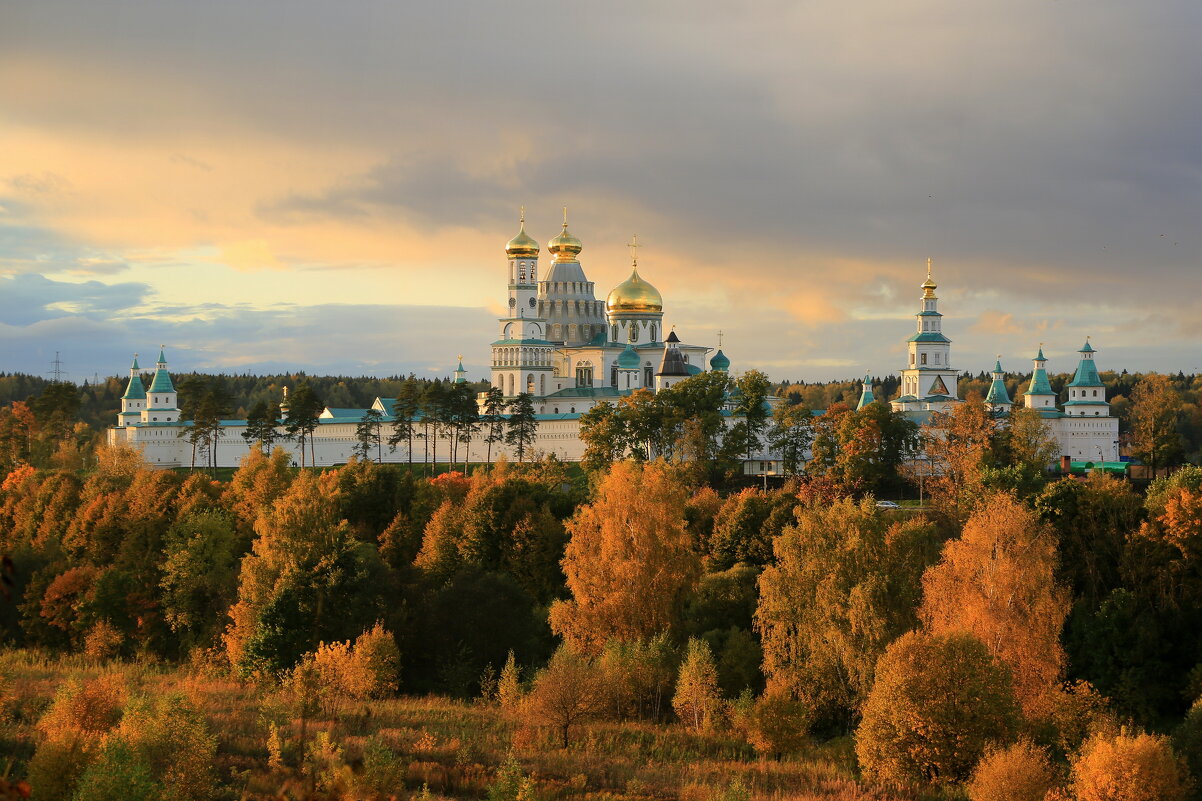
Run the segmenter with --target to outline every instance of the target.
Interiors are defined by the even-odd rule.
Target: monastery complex
[[[580,416],[601,400],[612,402],[643,387],[656,393],[705,370],[728,372],[731,364],[720,348],[683,342],[672,328],[665,335],[663,298],[658,290],[640,274],[637,256],[632,257],[630,274],[600,301],[580,262],[581,241],[569,232],[566,214],[561,232],[547,243],[551,262],[544,273],[540,267],[540,245],[527,234],[523,217],[518,234],[507,243],[507,314],[498,320],[498,338],[491,343],[491,384],[511,400],[525,392],[532,400],[539,428],[531,453],[552,453],[564,461],[580,461],[585,450],[579,436]],[[1049,384],[1041,346],[1022,403],[1039,411],[1064,456],[1073,461],[1118,462],[1118,419],[1112,415],[1094,359],[1095,351],[1087,339],[1063,404]],[[166,468],[191,464],[192,446],[183,435],[189,423],[180,419],[179,400],[161,350],[148,388],[135,358],[116,424],[109,431],[108,442],[140,449],[147,463]],[[901,395],[889,401],[892,408],[920,422],[961,402],[957,387],[960,371],[952,365],[951,341],[944,333],[929,262],[915,332],[907,339],[908,363],[901,371]],[[326,408],[311,441],[316,466],[348,462],[357,444],[356,429],[368,410]],[[218,466],[236,466],[249,451],[245,420],[225,420],[216,453]],[[998,359],[986,403],[996,416],[1006,415],[1012,407]],[[765,446],[745,463],[746,473],[781,473],[781,460]],[[424,461],[426,448],[419,440],[411,458],[404,444],[383,453],[384,462]],[[386,431],[392,424],[395,399],[377,398],[371,407],[380,412]],[[487,448],[482,431],[467,445],[470,461],[482,461]],[[875,400],[866,377],[860,406]],[[492,444],[492,454],[515,458],[503,444]],[[461,360],[455,372],[455,382],[467,381]],[[731,401],[724,410],[728,421],[735,405]]]

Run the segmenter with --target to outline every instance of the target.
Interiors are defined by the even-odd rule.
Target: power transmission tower
[[[60,358],[60,353],[56,351],[55,359],[52,362],[52,370],[48,372],[54,382],[61,382],[66,373],[63,369],[63,363]]]

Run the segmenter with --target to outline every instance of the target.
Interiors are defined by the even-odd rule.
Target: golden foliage
[[[1070,605],[1068,592],[1055,582],[1056,544],[1050,533],[1031,510],[1007,495],[996,495],[983,502],[966,522],[960,539],[946,543],[941,562],[927,570],[923,578],[924,598],[919,617],[932,634],[960,631],[972,633],[1012,670],[1016,695],[1028,715],[1039,714],[1042,701],[1058,685],[1066,659],[1059,636]]]
[[[722,706],[717,681],[717,671],[709,645],[703,640],[689,638],[685,658],[680,667],[672,703],[678,717],[693,732],[705,731],[716,723],[715,718]]]
[[[932,526],[921,518],[893,524],[879,514],[870,498],[859,503],[845,498],[826,503],[807,504],[798,508],[796,523],[774,540],[775,563],[766,567],[759,579],[760,595],[755,617],[764,652],[763,666],[770,685],[804,702],[814,719],[845,721],[871,690],[876,662],[890,641],[915,626],[922,569],[936,558],[939,540]]]
[[[1055,775],[1047,753],[1027,739],[1021,739],[1007,747],[992,746],[987,748],[983,757],[974,770],[966,789],[970,801],[1044,801],[1047,794],[1055,785]]]
[[[877,665],[875,683],[863,709],[863,719],[856,733],[856,753],[867,777],[896,786],[914,783],[946,784],[966,779],[989,742],[1008,739],[1014,731],[1018,715],[1009,672],[972,634],[960,632],[938,635],[910,631],[888,647]]]
[[[761,755],[779,757],[787,753],[798,750],[805,743],[809,728],[809,719],[804,705],[783,692],[770,689],[756,701],[743,723],[748,741]]]
[[[322,694],[333,701],[346,699],[356,701],[387,697],[396,691],[399,674],[400,654],[392,635],[377,622],[373,628],[359,636],[354,643],[346,642],[321,645],[314,654],[314,660],[320,679]]]
[[[568,748],[570,727],[600,716],[605,707],[606,699],[604,682],[600,673],[588,657],[574,651],[564,644],[555,653],[547,666],[536,675],[531,690],[526,699],[525,710],[531,721],[557,729],[563,747]]]
[[[550,610],[551,629],[577,648],[597,654],[609,639],[630,640],[644,639],[675,628],[684,599],[700,572],[699,560],[686,529],[684,512],[687,495],[668,465],[660,461],[643,466],[630,462],[620,462],[600,481],[594,502],[581,507],[566,526],[571,536],[562,563],[572,599],[555,603]]]
[[[1185,801],[1192,784],[1184,764],[1173,752],[1168,737],[1141,733],[1133,735],[1122,732],[1117,735],[1100,734],[1090,738],[1072,764],[1072,786],[1078,801]]]

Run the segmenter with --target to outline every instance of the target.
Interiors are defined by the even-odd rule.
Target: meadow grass
[[[915,798],[907,793],[893,794],[858,782],[850,739],[814,744],[782,760],[763,759],[729,731],[693,735],[680,725],[633,721],[600,721],[574,729],[569,747],[560,747],[556,733],[529,726],[494,705],[435,697],[401,697],[346,705],[302,721],[289,701],[273,686],[247,683],[198,665],[175,666],[149,661],[96,663],[79,657],[52,657],[33,650],[0,650],[0,764],[10,760],[12,776],[20,777],[41,736],[36,726],[60,686],[69,679],[93,679],[103,674],[120,676],[132,692],[152,695],[182,692],[204,715],[218,742],[216,765],[219,784],[217,799],[291,798],[417,798],[425,787],[429,797],[484,799],[500,765],[512,754],[533,784],[537,799],[602,799],[707,801],[711,799],[882,801]],[[346,778],[376,772],[391,784],[377,794]],[[273,725],[277,731],[278,761],[273,767],[269,742]],[[302,728],[307,745],[301,750]]]

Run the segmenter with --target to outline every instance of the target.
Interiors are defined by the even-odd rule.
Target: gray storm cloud
[[[97,75],[74,98],[18,91],[6,111],[17,121],[76,128],[135,141],[226,130],[370,151],[372,166],[337,177],[326,187],[277,193],[256,207],[264,222],[301,227],[322,219],[366,219],[508,231],[517,204],[553,209],[565,201],[586,211],[594,239],[621,241],[636,229],[690,267],[667,281],[681,287],[699,278],[732,298],[748,277],[786,293],[819,284],[847,321],[802,327],[809,352],[794,372],[839,346],[849,362],[889,369],[889,349],[906,334],[916,272],[929,254],[945,269],[948,312],[965,315],[954,335],[965,359],[989,359],[1000,348],[1024,357],[1041,330],[1063,331],[1066,350],[1086,333],[1109,332],[1133,363],[1160,364],[1189,352],[1188,335],[1154,322],[1136,333],[1123,320],[1197,316],[1202,311],[1198,224],[1202,201],[1201,5],[1183,0],[1153,3],[1020,0],[1003,4],[945,0],[785,3],[485,3],[143,2],[42,2],[8,10],[0,34],[0,65],[25,59]],[[767,363],[787,358],[787,344],[769,338],[746,347]],[[0,244],[12,270],[25,236],[11,228]],[[855,325],[863,310],[896,314],[896,324]],[[1014,315],[1002,328],[974,327],[994,313]],[[204,153],[181,149],[180,163],[210,165]],[[884,341],[846,335],[880,328]],[[487,318],[473,332],[488,337]]]

